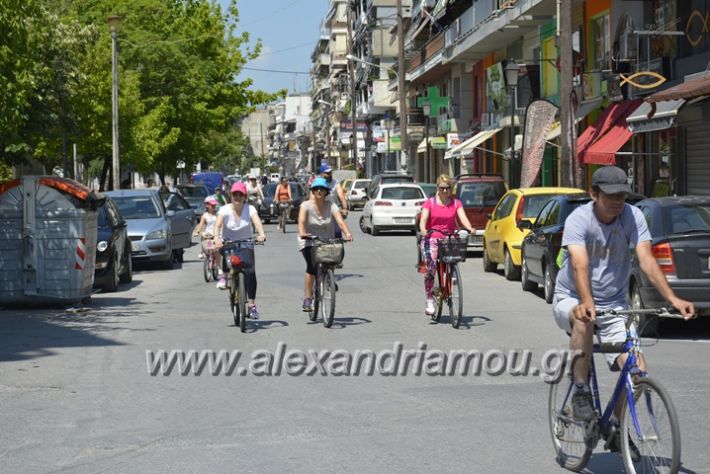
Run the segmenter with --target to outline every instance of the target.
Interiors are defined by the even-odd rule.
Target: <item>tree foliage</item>
[[[239,14],[235,0],[224,11],[215,3],[208,0],[0,0],[0,113],[0,163],[20,163],[31,158],[38,160],[49,169],[62,164],[63,148],[74,142],[87,165],[93,160],[99,160],[106,171],[112,150],[111,92],[112,88],[111,37],[107,22],[109,15],[120,15],[122,20],[118,34],[119,56],[119,112],[121,168],[171,174],[178,160],[185,161],[188,167],[200,162],[233,169],[240,163],[246,141],[238,131],[237,120],[258,106],[285,96],[285,91],[270,93],[251,89],[251,79],[239,82],[235,79],[246,62],[258,56],[262,45],[258,40],[251,46],[248,33],[238,31]],[[94,162],[92,169],[102,168]]]

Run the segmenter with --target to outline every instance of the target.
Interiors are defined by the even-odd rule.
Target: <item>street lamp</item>
[[[425,118],[425,144],[426,148],[425,157],[425,170],[424,174],[426,178],[427,182],[430,182],[430,165],[429,161],[430,157],[429,146],[429,125],[431,109],[431,103],[425,103],[422,107]]]
[[[108,24],[110,29],[112,41],[112,160],[113,190],[120,190],[119,141],[118,108],[118,54],[117,33],[121,20],[121,16],[113,15],[108,17]]]
[[[518,180],[518,176],[516,160],[515,139],[515,127],[514,120],[516,91],[518,82],[519,66],[513,59],[507,61],[505,69],[506,82],[509,89],[511,99],[510,104],[511,115],[510,116],[510,141],[511,157],[509,169],[510,170],[509,181],[509,185],[513,187],[517,186]]]

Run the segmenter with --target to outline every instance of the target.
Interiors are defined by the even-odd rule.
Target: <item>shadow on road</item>
[[[621,474],[626,472],[623,465],[623,461],[619,453],[603,452],[601,453],[593,453],[591,459],[582,473],[612,474],[617,473]],[[680,473],[695,474],[696,472],[681,465],[678,472]]]
[[[252,333],[261,330],[271,329],[279,327],[285,327],[289,326],[288,322],[281,320],[270,320],[262,319],[256,320],[248,319],[246,323],[246,333]],[[233,325],[230,327],[237,327],[239,326]]]
[[[113,346],[124,345],[101,334],[110,331],[142,330],[149,331],[154,329],[131,329],[126,327],[129,318],[148,313],[132,298],[103,295],[99,298],[92,298],[90,305],[65,308],[58,308],[6,309],[0,312],[0,361],[28,360],[40,357],[55,355],[55,349],[72,347]]]
[[[372,321],[368,319],[359,317],[343,317],[339,318],[335,318],[332,325],[330,329],[343,329],[349,326],[353,326],[358,325],[371,323]],[[308,324],[312,325],[315,324],[323,324],[320,318],[315,321],[308,321]]]
[[[467,316],[463,315],[458,329],[470,329],[474,327],[482,326],[492,320],[488,317],[484,316]],[[431,325],[440,324],[451,324],[450,317],[442,315],[441,319],[437,322],[432,320],[430,323]]]

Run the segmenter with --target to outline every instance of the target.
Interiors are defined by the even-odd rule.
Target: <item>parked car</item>
[[[457,183],[455,189],[454,196],[460,200],[470,223],[475,232],[470,234],[468,240],[468,249],[478,251],[483,250],[483,236],[488,218],[500,199],[506,192],[506,187],[504,179],[501,175],[493,174],[464,174],[456,177]]]
[[[94,279],[94,287],[101,288],[106,292],[116,291],[120,282],[125,283],[132,281],[132,271],[131,242],[128,236],[127,225],[120,212],[109,196],[107,197],[97,209],[97,240]]]
[[[371,180],[369,179],[354,179],[349,187],[347,193],[344,188],[344,192],[349,203],[349,209],[354,210],[358,208],[363,208],[367,200],[366,195],[366,190]]]
[[[200,172],[192,174],[189,180],[191,184],[203,184],[206,186],[210,193],[213,193],[216,187],[222,187],[224,183],[224,175],[220,172],[211,171],[209,172]]]
[[[383,172],[385,173],[378,174],[373,177],[366,191],[368,199],[372,199],[372,197],[377,195],[378,189],[381,185],[388,184],[415,183],[415,179],[413,175],[411,175],[395,172]]]
[[[710,196],[682,196],[644,199],[636,204],[646,218],[651,236],[652,252],[671,287],[678,297],[693,302],[701,316],[710,316]],[[635,308],[655,308],[669,306],[641,270],[635,252],[632,251],[632,263],[629,289],[631,306]],[[642,335],[656,335],[660,319],[647,317],[641,320],[639,327]]]
[[[498,264],[502,263],[504,267],[504,274],[507,280],[516,280],[520,278],[521,248],[523,239],[529,230],[517,228],[522,219],[528,219],[533,222],[543,206],[551,197],[561,194],[574,194],[585,193],[581,189],[558,187],[536,187],[534,188],[521,188],[508,191],[499,201],[486,225],[483,238],[483,263],[484,271],[489,272],[495,271]]]
[[[193,209],[198,221],[206,210],[204,200],[206,197],[212,194],[204,184],[182,184],[177,185],[177,189],[180,194],[190,205]]]
[[[520,221],[519,228],[531,230],[523,239],[521,251],[521,280],[523,291],[530,291],[536,289],[539,283],[543,285],[545,301],[551,303],[553,298],[556,279],[559,268],[557,264],[557,257],[560,251],[563,231],[565,222],[570,213],[579,206],[590,201],[591,197],[585,193],[552,196],[544,205],[534,220],[524,219]]]
[[[270,223],[272,219],[276,220],[279,212],[277,205],[274,201],[275,194],[278,183],[267,183],[262,189],[264,195],[264,199],[258,209],[259,217],[266,223]],[[304,199],[308,199],[308,195],[303,185],[297,182],[293,181],[288,183],[291,189],[292,202],[289,214],[289,220],[293,221],[297,221],[299,208],[301,203]]]
[[[434,183],[424,183],[420,182],[418,183],[417,183],[422,189],[424,193],[427,198],[433,197],[436,193],[437,189],[437,185]]]
[[[174,257],[180,262],[182,255],[182,250],[191,245],[191,237],[195,222],[194,211],[182,197],[175,193],[168,193],[165,205],[155,189],[131,189],[127,190],[111,191],[106,193],[115,203],[124,219],[128,222],[128,235],[131,242],[132,258],[139,260],[147,260],[171,263]]]
[[[415,217],[426,198],[421,188],[414,184],[386,184],[378,187],[377,194],[365,204],[359,223],[361,230],[374,236],[379,235],[381,230],[407,230],[415,232]]]

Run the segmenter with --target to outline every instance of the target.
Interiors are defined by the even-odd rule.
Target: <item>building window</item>
[[[592,26],[594,46],[594,68],[598,70],[608,69],[610,52],[609,47],[609,17],[608,13],[592,19]]]

